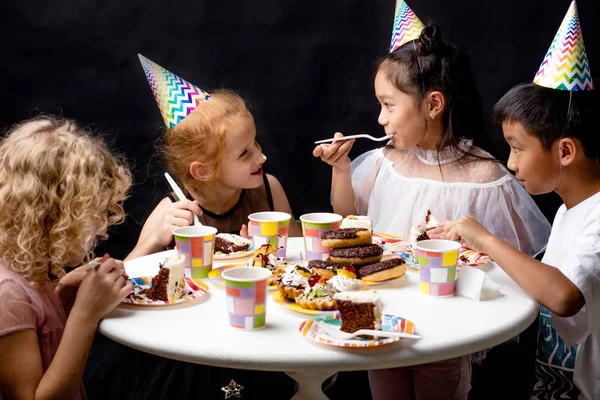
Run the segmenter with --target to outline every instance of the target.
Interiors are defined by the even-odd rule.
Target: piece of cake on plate
[[[235,234],[225,233],[218,233],[215,237],[215,253],[219,252],[224,254],[228,254],[247,250],[251,244],[251,240]]]
[[[428,210],[425,218],[424,222],[416,225],[411,228],[408,239],[410,249],[413,253],[413,262],[416,266],[415,246],[417,242],[430,239],[426,232],[429,230],[438,227],[438,222],[436,218],[432,215],[430,210]]]
[[[365,228],[372,232],[372,224],[370,218],[367,216],[361,216],[349,215],[341,220],[340,228]]]
[[[380,296],[376,291],[350,291],[335,294],[332,298],[336,301],[337,308],[340,313],[342,324],[340,329],[345,332],[353,333],[361,329],[368,329],[381,330],[381,320],[382,304]]]
[[[151,300],[172,301],[180,299],[183,295],[185,289],[184,272],[184,255],[173,255],[166,258],[163,263],[159,264],[159,271],[152,279],[151,287],[139,293]]]

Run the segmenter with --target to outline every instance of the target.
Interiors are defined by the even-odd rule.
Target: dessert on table
[[[358,277],[364,281],[375,282],[381,282],[401,277],[406,273],[405,261],[399,257],[393,257],[381,262],[383,255],[384,249],[377,244],[372,243],[372,225],[368,216],[348,216],[342,220],[341,228],[328,230],[322,233],[321,237],[323,246],[330,248],[330,255],[328,260],[311,262],[317,273],[329,278],[333,275],[339,266],[349,265],[356,268]]]

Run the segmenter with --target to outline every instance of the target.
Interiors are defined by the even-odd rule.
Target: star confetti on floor
[[[229,385],[222,387],[221,390],[225,392],[225,399],[229,399],[229,398],[234,396],[238,398],[241,398],[241,391],[244,387],[243,386],[238,384],[232,379],[229,384]]]

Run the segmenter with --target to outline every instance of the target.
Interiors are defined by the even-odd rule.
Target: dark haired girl
[[[386,146],[366,153],[351,162],[348,155],[354,141],[342,141],[316,147],[313,154],[333,166],[332,199],[335,212],[343,215],[362,214],[371,217],[374,230],[408,237],[411,227],[422,222],[428,210],[439,220],[455,219],[463,215],[472,215],[488,229],[531,256],[543,250],[549,236],[550,226],[531,198],[510,173],[488,153],[473,144],[484,145],[487,132],[480,99],[467,56],[459,47],[442,41],[440,27],[432,25],[423,29],[419,38],[406,43],[384,58],[379,64],[375,79],[375,90],[381,109],[378,120],[391,140]],[[468,356],[412,367],[370,371],[369,375],[373,399],[466,399],[470,388],[471,367]]]

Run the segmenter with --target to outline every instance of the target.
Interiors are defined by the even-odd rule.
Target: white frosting
[[[216,236],[226,240],[233,243],[237,246],[248,245],[249,245],[253,242],[251,240],[235,234],[225,233],[218,233]]]
[[[327,285],[322,285],[318,283],[311,287],[308,285],[306,286],[302,295],[303,298],[310,300],[314,298],[319,298],[331,296],[335,292],[332,288]]]
[[[429,216],[429,221],[426,225],[427,230],[428,229],[432,229],[438,227],[438,221],[431,213]]]
[[[184,283],[184,274],[185,270],[184,265],[184,256],[178,255],[175,255],[166,257],[163,263],[163,268],[169,268],[169,281],[167,286],[168,296],[170,300],[177,292],[181,293],[183,291],[183,287],[180,286]],[[177,287],[174,283],[179,282]],[[179,285],[179,290],[176,289]]]
[[[280,260],[280,259],[277,258],[275,253],[269,253],[267,256],[267,262],[265,266],[267,268],[270,270],[275,270]],[[254,256],[249,258],[246,262],[245,266],[255,266]]]
[[[426,229],[424,225],[419,224],[412,227],[409,233],[409,237],[408,238],[409,243],[414,246],[417,242],[417,238],[426,231]]]
[[[338,275],[336,275],[327,281],[327,284],[337,292],[356,291],[362,290],[364,285],[362,281],[355,279],[348,278]]]
[[[374,291],[356,291],[352,292],[343,292],[335,294],[333,297],[336,300],[346,301],[350,301],[359,304],[371,303],[373,306],[373,311],[375,316],[374,325],[374,329],[381,329],[381,319],[380,317],[382,309],[382,304],[380,296],[378,292]]]
[[[283,285],[297,287],[304,287],[308,285],[308,278],[301,275],[296,271],[296,265],[291,265],[285,268],[285,272],[281,278],[281,282]]]
[[[358,216],[350,215],[343,219],[341,223],[340,228],[363,228],[367,229],[371,231],[372,227],[371,219],[367,216]]]

